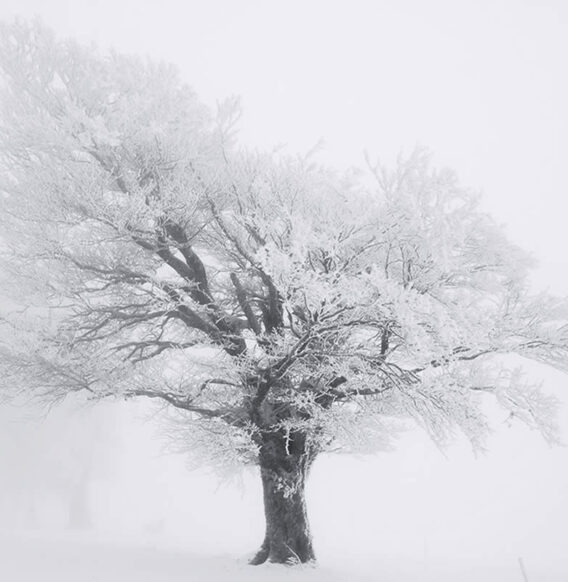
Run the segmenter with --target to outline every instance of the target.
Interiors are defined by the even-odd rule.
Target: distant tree
[[[117,447],[116,438],[111,447],[111,438],[116,435],[113,425],[117,420],[113,408],[109,406],[90,407],[84,402],[85,398],[78,394],[73,398],[68,398],[64,405],[47,409],[25,401],[0,406],[0,466],[0,518],[2,523],[22,527],[44,526],[55,519],[73,529],[87,529],[93,524],[89,501],[91,484],[110,475],[112,466],[111,457]]]
[[[6,289],[30,309],[5,315],[6,339],[1,348],[3,390],[57,400],[74,391],[87,391],[94,400],[113,396],[155,398],[180,413],[179,436],[212,462],[255,462],[261,467],[267,535],[251,563],[312,561],[314,557],[303,492],[308,472],[319,452],[344,447],[371,449],[388,444],[398,420],[413,418],[439,443],[459,429],[479,448],[490,426],[483,412],[484,395],[492,395],[507,412],[554,440],[553,401],[505,366],[504,354],[518,354],[566,371],[568,366],[567,304],[545,295],[531,296],[527,291],[528,258],[509,241],[450,172],[431,169],[427,155],[419,151],[389,171],[377,166],[365,175],[337,173],[304,159],[246,151],[235,144],[233,128],[239,110],[230,102],[213,117],[170,67],[54,40],[50,32],[36,25],[16,24],[1,29],[2,105],[0,136],[2,180],[2,272]]]

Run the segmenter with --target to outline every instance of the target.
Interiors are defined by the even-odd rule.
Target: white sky
[[[305,151],[324,138],[323,158],[341,166],[363,163],[363,150],[388,160],[420,143],[434,150],[436,163],[456,168],[464,184],[484,192],[483,205],[506,225],[512,238],[541,260],[536,284],[568,295],[567,225],[568,197],[568,3],[564,0],[374,0],[284,0],[177,0],[1,0],[0,19],[37,14],[58,33],[122,51],[145,54],[177,64],[188,83],[210,104],[229,95],[241,95],[243,104],[242,139],[261,148],[284,143],[293,151]],[[401,452],[397,462],[381,458],[370,463],[377,476],[386,468],[390,473],[392,496],[401,488],[391,475],[398,467],[410,476],[401,491],[412,496],[413,483],[421,487],[420,503],[440,507],[423,512],[419,532],[430,531],[432,552],[470,547],[473,553],[492,547],[497,555],[506,539],[513,555],[523,550],[532,561],[552,562],[568,569],[561,545],[568,518],[568,450],[549,451],[534,435],[519,434],[515,445],[496,441],[496,453],[481,462],[454,460],[458,468],[451,468],[444,459],[419,447]],[[546,384],[559,391],[566,382],[558,375],[548,375]],[[373,499],[372,490],[353,492],[362,499]],[[313,478],[323,487],[324,479],[322,469]],[[344,490],[347,513],[352,494]],[[400,512],[402,505],[389,499],[388,504]],[[365,514],[362,500],[354,508]],[[351,469],[364,480],[363,469]],[[407,523],[412,528],[412,510]]]

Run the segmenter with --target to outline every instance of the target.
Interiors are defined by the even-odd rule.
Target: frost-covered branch
[[[226,442],[259,455],[270,442],[290,454],[296,446],[313,452],[363,442],[366,435],[381,434],[376,442],[386,443],[385,430],[391,419],[412,418],[439,441],[460,429],[479,447],[489,423],[483,414],[482,398],[494,397],[506,412],[551,436],[552,405],[536,387],[525,387],[499,368],[510,355],[530,358],[568,373],[568,310],[565,302],[545,295],[530,296],[526,282],[531,261],[503,233],[451,171],[433,169],[427,152],[417,151],[390,169],[370,163],[370,174],[334,172],[306,157],[248,151],[236,145],[232,121],[239,113],[233,102],[215,117],[169,67],[118,55],[111,59],[72,43],[60,43],[39,26],[4,27],[0,36],[2,110],[0,115],[1,227],[1,292],[29,310],[4,315],[2,350],[3,391],[21,390],[45,399],[60,399],[69,391],[84,390],[93,398],[144,396],[160,400],[199,423],[200,439],[208,432],[215,443]]]

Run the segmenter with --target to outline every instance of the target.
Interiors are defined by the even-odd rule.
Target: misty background
[[[568,113],[567,109],[568,5],[561,0],[451,1],[219,1],[202,2],[106,0],[2,0],[0,19],[37,15],[59,35],[175,63],[190,86],[209,105],[234,94],[240,97],[245,111],[239,125],[242,142],[263,149],[279,147],[304,153],[320,143],[319,159],[341,167],[364,164],[364,153],[387,162],[421,144],[433,150],[435,164],[455,168],[463,184],[481,192],[482,206],[504,224],[510,238],[537,258],[532,287],[568,295],[566,217],[568,209]],[[315,464],[306,492],[316,547],[321,564],[345,564],[367,571],[395,572],[402,580],[467,571],[475,580],[499,571],[502,579],[521,579],[517,559],[522,556],[531,580],[550,580],[568,574],[565,535],[568,518],[568,448],[548,446],[540,436],[494,412],[495,430],[485,455],[476,459],[463,439],[442,453],[417,430],[402,435],[397,450],[368,456],[323,456]],[[165,545],[206,553],[242,555],[255,549],[264,534],[260,482],[253,469],[221,479],[205,468],[188,471],[188,456],[169,454],[153,419],[155,409],[143,402],[111,402],[92,408],[79,400],[51,409],[14,406],[0,408],[0,524],[3,532],[46,532],[55,539],[73,529],[89,529],[105,540],[138,540],[149,547]],[[559,420],[564,441],[568,443],[568,390],[565,376],[532,364],[525,371],[562,401]]]

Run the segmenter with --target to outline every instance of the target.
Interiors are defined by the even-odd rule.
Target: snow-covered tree
[[[73,391],[86,391],[92,399],[146,397],[165,403],[178,416],[170,428],[203,459],[221,463],[252,462],[261,466],[267,534],[252,563],[314,560],[303,491],[309,470],[319,452],[348,447],[367,450],[388,445],[400,420],[414,419],[440,444],[460,430],[479,448],[488,429],[483,400],[490,394],[510,414],[554,440],[553,401],[505,365],[512,353],[568,371],[567,304],[545,295],[531,296],[527,289],[528,259],[477,206],[475,198],[460,186],[452,172],[431,169],[427,155],[418,151],[390,171],[376,165],[368,172],[336,173],[307,159],[247,151],[236,144],[233,132],[239,109],[230,101],[212,115],[170,67],[55,40],[43,27],[21,23],[1,28],[2,110],[0,128],[2,273],[5,291],[29,309],[6,313],[1,358],[2,391],[58,400]]]

